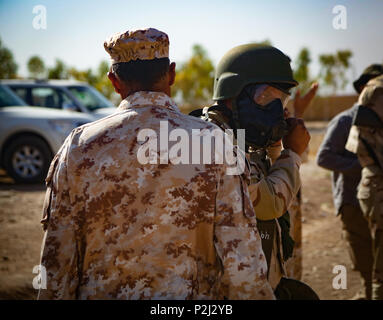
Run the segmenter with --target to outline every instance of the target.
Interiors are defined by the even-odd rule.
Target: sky
[[[308,47],[312,55],[311,75],[315,77],[319,73],[318,54],[334,53],[338,50],[350,49],[353,53],[351,70],[349,74],[350,80],[356,79],[369,63],[383,63],[383,0],[322,0],[318,1],[304,0],[251,0],[219,0],[190,1],[152,0],[139,1],[121,0],[76,0],[59,1],[55,0],[0,0],[0,37],[4,45],[12,51],[19,68],[18,73],[22,76],[28,76],[26,65],[29,58],[34,55],[40,55],[47,66],[52,66],[56,58],[63,60],[67,65],[81,69],[96,68],[101,60],[108,60],[108,56],[103,47],[103,41],[114,33],[141,28],[153,27],[168,33],[170,40],[170,59],[180,64],[190,57],[193,44],[201,44],[207,51],[215,66],[225,52],[237,45],[269,39],[274,45],[288,55],[294,60],[302,47]],[[47,29],[36,30],[32,23],[35,16],[32,9],[37,5],[42,5],[46,7]],[[344,5],[347,11],[347,29],[336,30],[333,26],[333,21],[337,14],[332,11],[336,5]],[[352,94],[352,88],[350,84],[344,92]]]

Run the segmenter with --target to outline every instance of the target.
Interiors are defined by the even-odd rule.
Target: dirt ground
[[[341,223],[339,218],[335,216],[332,202],[330,173],[320,168],[315,165],[315,153],[323,137],[325,124],[313,123],[309,126],[312,137],[309,162],[303,165],[301,171],[303,187],[303,281],[307,283],[317,292],[321,299],[337,300],[350,299],[359,289],[359,281],[357,272],[352,270],[352,265],[347,250],[345,241],[341,237]],[[28,186],[15,184],[0,170],[0,299],[32,299],[36,298],[36,292],[32,287],[32,280],[37,275],[32,273],[33,267],[39,264],[40,250],[43,234],[40,224],[41,212],[45,191],[45,187],[40,185]],[[333,278],[337,275],[332,273],[334,265],[342,265],[346,267],[347,273],[347,289],[334,290],[332,286]]]

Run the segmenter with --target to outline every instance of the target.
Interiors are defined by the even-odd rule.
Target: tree
[[[211,102],[214,76],[214,69],[212,61],[209,58],[206,51],[201,45],[195,44],[192,49],[192,55],[190,59],[181,65],[177,72],[174,88],[175,95],[180,97],[184,106],[192,106],[196,107]]]
[[[95,75],[93,73],[91,69],[89,69],[82,71],[76,69],[76,68],[73,67],[69,69],[68,72],[69,77],[79,81],[83,81],[88,83],[93,86],[97,81],[97,79]]]
[[[48,69],[48,79],[68,79],[69,76],[68,73],[67,69],[65,65],[61,60],[57,59],[56,59],[54,67]]]
[[[98,67],[96,77],[97,79],[95,84],[95,88],[108,98],[111,99],[116,100],[115,97],[115,93],[114,88],[112,84],[107,75],[107,74],[109,70],[109,64],[108,62],[104,60],[105,61],[101,61]]]
[[[7,48],[2,46],[2,43],[0,38],[0,78],[6,79],[15,78],[16,78],[16,75],[18,67],[14,60],[12,52]]]
[[[32,78],[36,78],[40,75],[43,75],[45,72],[45,66],[43,60],[38,56],[32,56],[29,60],[27,64],[28,70]]]
[[[344,89],[348,82],[345,75],[347,70],[350,68],[350,59],[352,56],[352,52],[349,50],[340,50],[333,54],[323,54],[319,56],[319,60],[321,67],[319,77],[325,85],[332,89],[334,95],[339,88]]]
[[[309,48],[302,48],[298,55],[298,56],[295,62],[294,78],[303,86],[308,86],[307,84],[310,82],[309,65],[311,61],[310,53],[308,49]]]
[[[109,68],[109,62],[105,61],[101,61],[95,73],[90,69],[82,71],[78,70],[73,67],[68,70],[69,77],[76,80],[80,81],[84,81],[93,86],[106,97],[110,100],[115,104],[117,104],[120,102],[120,98],[115,92],[114,88],[107,75]]]

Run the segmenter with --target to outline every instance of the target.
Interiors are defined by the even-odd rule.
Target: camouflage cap
[[[383,74],[383,65],[379,64],[372,64],[365,69],[362,74],[358,79],[353,82],[353,85],[355,89],[358,93],[361,93],[362,89],[362,87],[366,85],[368,81],[378,76]]]
[[[153,28],[131,31],[127,31],[122,33],[118,33],[114,35],[109,39],[104,42],[104,47],[110,56],[113,64],[123,62],[133,61],[138,59],[143,60],[151,60],[157,58],[167,58],[169,55],[169,42],[168,35],[165,33]]]

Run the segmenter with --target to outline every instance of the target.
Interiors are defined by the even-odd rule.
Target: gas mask
[[[257,149],[261,148],[265,148],[279,141],[288,131],[288,127],[284,117],[284,108],[287,104],[289,95],[278,89],[269,85],[263,84],[253,84],[247,86],[236,99],[237,119],[238,127],[245,130],[245,136],[246,150],[250,146]]]

